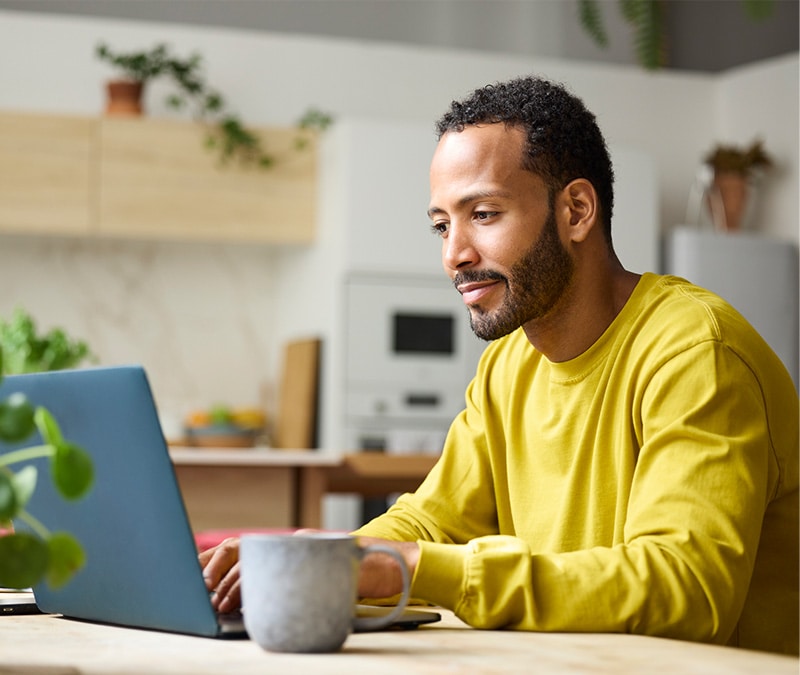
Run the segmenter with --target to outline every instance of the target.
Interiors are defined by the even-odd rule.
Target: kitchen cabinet
[[[92,169],[94,157],[96,124],[92,119],[58,116],[3,113],[0,117],[0,229],[7,232],[87,235],[93,227],[92,196]]]
[[[149,118],[86,118],[0,113],[0,231],[19,233],[202,241],[234,241],[282,244],[306,244],[314,240],[317,156],[314,138],[306,149],[294,150],[295,128],[260,128],[256,130],[268,152],[277,158],[272,168],[243,167],[234,161],[222,166],[216,155],[205,147],[205,130],[199,123]]]
[[[259,129],[265,149],[276,157],[276,164],[266,169],[238,166],[234,161],[222,167],[218,158],[204,146],[205,132],[202,125],[165,120],[102,118],[99,123],[99,221],[101,230],[107,235],[140,236],[149,238],[241,240],[299,244],[308,243],[313,239],[316,178],[315,153],[312,146],[299,152],[292,147],[296,133],[294,129]]]

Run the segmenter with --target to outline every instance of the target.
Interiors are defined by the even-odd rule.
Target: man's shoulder
[[[659,355],[663,359],[679,353],[697,349],[715,350],[721,348],[734,354],[762,377],[769,372],[773,377],[785,369],[765,339],[737,309],[719,295],[679,277],[664,275],[649,275],[649,287],[633,313],[636,317],[626,339],[639,342],[649,353]]]
[[[636,299],[636,304],[632,309],[634,315],[656,325],[660,332],[673,332],[680,335],[694,334],[698,337],[711,337],[718,339],[734,338],[753,329],[747,320],[727,301],[717,294],[677,276],[649,274],[642,278],[647,287]]]

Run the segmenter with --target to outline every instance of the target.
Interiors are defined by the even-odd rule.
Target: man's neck
[[[559,302],[547,316],[528,323],[523,328],[530,343],[552,362],[563,362],[575,358],[592,346],[614,320],[630,297],[641,275],[626,271],[618,262],[601,275],[594,273],[591,278],[577,274],[573,283]]]

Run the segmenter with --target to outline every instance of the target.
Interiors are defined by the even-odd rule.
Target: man
[[[777,357],[746,321],[721,299],[678,278],[628,272],[619,263],[612,246],[613,174],[606,146],[592,113],[562,87],[534,77],[481,88],[451,108],[438,123],[439,141],[431,166],[430,218],[442,241],[442,261],[469,311],[474,332],[490,343],[467,391],[466,408],[453,422],[440,460],[415,494],[403,495],[389,511],[356,531],[365,541],[390,540],[403,554],[413,575],[412,596],[449,608],[473,627],[547,631],[629,632],[798,653],[798,399],[793,383]],[[217,589],[217,602],[225,610],[238,603],[237,542],[232,539],[202,558],[209,587]],[[359,591],[364,598],[390,597],[400,591],[399,573],[387,556],[369,556],[362,566]]]

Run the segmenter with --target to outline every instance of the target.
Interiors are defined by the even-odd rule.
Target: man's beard
[[[503,304],[495,311],[487,311],[476,305],[469,307],[471,328],[477,337],[488,341],[503,337],[530,321],[544,317],[557,304],[572,280],[574,264],[568,252],[560,242],[554,213],[552,209],[538,239],[522,257],[514,263],[507,278],[494,270],[458,272],[453,280],[455,285],[467,282],[475,282],[487,280],[497,280],[505,283],[506,289]]]

